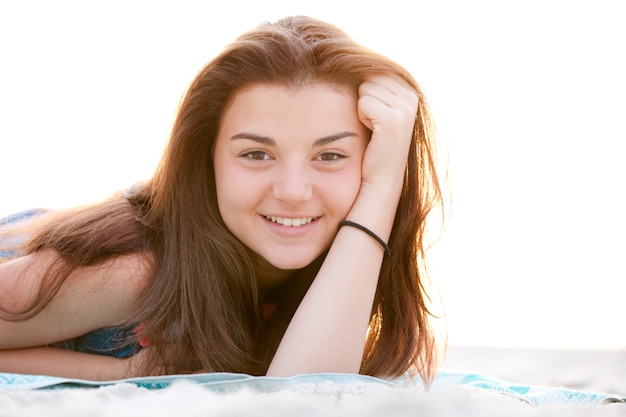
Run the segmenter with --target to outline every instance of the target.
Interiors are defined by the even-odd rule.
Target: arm
[[[103,381],[121,379],[132,376],[137,355],[124,359],[107,356],[77,352],[51,347],[34,347],[22,349],[0,350],[0,371],[4,372],[39,375],[49,375],[61,377]]]
[[[52,343],[76,337],[98,328],[114,326],[128,319],[134,308],[134,303],[147,277],[146,263],[140,255],[130,255],[114,259],[99,266],[79,268],[70,275],[52,301],[36,316],[22,321],[8,321],[0,319],[0,372],[9,372],[59,375],[95,379],[110,371],[111,364],[121,360],[42,347]],[[22,257],[0,265],[0,305],[7,309],[20,310],[35,295],[46,269],[57,256],[54,251],[44,251]]]
[[[322,267],[291,321],[268,371],[268,375],[285,376],[303,373],[336,372],[359,373],[370,315],[384,253],[382,247],[366,233],[351,227],[344,227],[339,230]],[[402,188],[406,164],[417,107],[417,96],[414,90],[399,79],[388,77],[378,77],[363,84],[359,90],[359,116],[363,123],[372,130],[372,138],[364,156],[361,188],[347,219],[361,224],[373,231],[385,241],[389,239],[397,206]]]

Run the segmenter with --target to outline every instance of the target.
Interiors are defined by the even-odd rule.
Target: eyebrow
[[[269,146],[276,146],[275,140],[270,137],[264,136],[248,133],[242,132],[244,133],[239,133],[232,136],[231,140],[241,139],[245,139],[252,140],[261,144]],[[328,144],[346,137],[355,137],[359,136],[356,133],[348,131],[344,131],[330,136],[324,137],[318,139],[313,143],[312,147],[322,146]]]

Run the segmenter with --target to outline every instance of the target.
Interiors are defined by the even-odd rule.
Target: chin
[[[306,267],[315,261],[320,254],[314,254],[306,256],[300,255],[292,255],[285,251],[280,257],[276,257],[266,258],[267,261],[274,267],[281,270],[296,270],[301,269]]]
[[[285,260],[274,262],[270,262],[271,265],[280,270],[291,271],[300,269],[304,268],[313,262],[314,259],[307,262],[303,261],[304,262],[294,262],[293,260],[285,261]]]

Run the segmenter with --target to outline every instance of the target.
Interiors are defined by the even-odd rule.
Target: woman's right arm
[[[139,362],[143,356],[142,351],[128,358],[120,358],[104,355],[99,355],[72,351],[54,347],[41,346],[31,348],[0,350],[0,372],[40,375],[48,375],[69,378],[103,381],[116,380],[138,376]]]
[[[17,322],[0,319],[0,372],[6,372],[11,362],[11,372],[21,371],[15,368],[18,357],[23,359],[31,355],[33,361],[31,365],[46,363],[45,357],[49,356],[50,361],[64,358],[70,368],[85,360],[90,361],[85,357],[78,360],[75,352],[60,352],[44,347],[52,343],[80,336],[96,329],[118,325],[129,319],[134,310],[135,302],[147,280],[149,270],[147,260],[141,255],[127,255],[110,260],[99,266],[78,268],[67,278],[54,298],[41,312],[29,319]],[[17,258],[0,265],[0,305],[8,310],[19,310],[27,306],[36,294],[42,281],[45,272],[57,256],[54,251],[48,250]],[[24,369],[23,372],[49,374],[44,366],[34,366],[34,369]],[[94,378],[103,373],[94,368]],[[103,362],[98,358],[92,358],[94,364]],[[17,351],[26,348],[37,348],[32,350]]]

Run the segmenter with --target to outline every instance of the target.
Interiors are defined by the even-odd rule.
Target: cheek
[[[332,205],[340,217],[345,217],[352,206],[360,189],[361,183],[361,165],[359,163],[348,169],[339,173],[327,181],[325,193],[328,197],[328,204]]]
[[[242,216],[254,213],[258,205],[267,191],[268,187],[267,180],[265,176],[244,169],[240,169],[234,164],[232,164],[219,171],[216,168],[216,191],[218,202],[218,207],[222,218],[229,227],[233,226],[233,222],[241,222],[243,218]]]
[[[240,179],[240,175],[235,170],[223,170],[216,174],[216,188],[218,203],[222,216],[226,215],[233,209],[244,204],[245,199],[249,194],[245,188],[247,183],[247,182]]]
[[[217,201],[220,214],[225,223],[229,226],[229,220],[237,209],[242,205],[241,198],[247,194],[244,192],[239,193],[235,190],[240,190],[240,185],[237,177],[237,173],[227,167],[216,164],[215,175]]]

